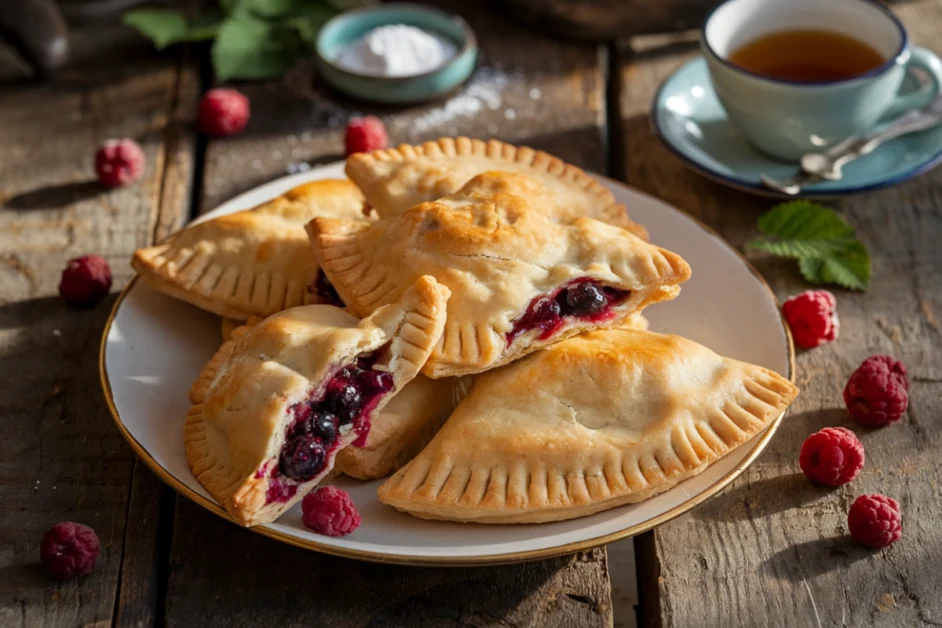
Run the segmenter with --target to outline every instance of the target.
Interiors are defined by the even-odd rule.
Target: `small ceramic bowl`
[[[317,37],[316,52],[320,75],[333,87],[349,95],[363,100],[391,104],[405,104],[425,101],[441,96],[463,83],[473,71],[477,54],[476,38],[471,28],[462,18],[425,6],[409,4],[388,4],[346,12],[331,19],[321,29]],[[455,56],[441,66],[425,73],[405,76],[387,77],[357,73],[338,66],[334,61],[343,49],[353,44],[374,28],[390,24],[403,24],[429,31],[454,41],[457,51]]]

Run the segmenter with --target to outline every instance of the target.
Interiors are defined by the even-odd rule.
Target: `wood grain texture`
[[[134,249],[151,241],[158,213],[158,200],[172,155],[167,155],[165,136],[179,74],[175,58],[154,56],[148,45],[120,28],[99,26],[73,35],[73,62],[54,83],[37,83],[24,79],[22,68],[5,56],[0,59],[0,375],[4,389],[0,406],[0,502],[0,626],[72,626],[111,623],[121,572],[133,456],[111,421],[100,392],[97,363],[99,337],[113,298],[84,311],[68,310],[55,293],[65,260],[85,253],[102,253],[112,266],[116,290],[132,275],[127,260]],[[80,582],[54,584],[39,567],[38,545],[45,530],[61,520],[76,520],[94,527],[103,545],[95,572]],[[132,137],[142,145],[149,164],[141,182],[108,192],[95,183],[93,158],[100,141],[113,137]],[[175,222],[186,212],[185,204],[171,211],[180,212]]]
[[[235,625],[400,626],[612,626],[612,613],[605,550],[589,552],[573,557],[498,568],[430,569],[384,566],[334,558],[280,544],[220,520],[183,499],[178,498],[166,611],[167,625],[202,625],[221,622]],[[300,163],[317,165],[343,159],[343,130],[350,115],[380,114],[394,143],[423,141],[441,136],[462,134],[531,143],[596,171],[605,167],[603,132],[605,93],[599,51],[596,47],[560,43],[527,32],[475,7],[470,1],[448,6],[466,16],[481,37],[482,63],[468,87],[437,103],[396,110],[352,102],[316,83],[310,63],[303,63],[283,80],[239,85],[252,102],[252,119],[245,133],[208,143],[199,211],[207,211],[242,191],[297,169]]]
[[[215,625],[262,626],[463,626],[540,626],[579,627],[612,625],[604,549],[567,557],[519,565],[485,568],[419,568],[382,565],[325,556],[284,545],[235,526],[189,502],[178,503],[166,614],[167,626]]]
[[[836,343],[798,354],[798,383],[803,391],[765,453],[729,489],[688,514],[655,530],[637,542],[643,626],[890,626],[942,626],[942,532],[937,523],[942,513],[942,472],[937,453],[942,442],[942,340],[939,319],[942,303],[942,251],[936,242],[942,232],[942,171],[937,170],[899,187],[843,201],[837,205],[870,248],[873,259],[872,289],[866,295],[836,289],[842,332]],[[756,216],[773,203],[721,187],[687,171],[653,136],[646,121],[650,100],[659,82],[696,51],[684,38],[639,38],[621,50],[621,106],[625,179],[631,184],[667,200],[712,226],[739,249],[754,233]],[[840,396],[848,377],[864,358],[875,353],[890,353],[906,362],[911,376],[910,410],[900,423],[880,430],[866,429],[851,423]],[[829,425],[853,428],[867,448],[867,464],[858,479],[836,490],[812,485],[801,473],[796,462],[801,443],[811,433]],[[902,503],[904,533],[901,542],[881,552],[855,546],[846,534],[846,512],[857,495],[877,492],[892,496]],[[895,6],[919,43],[938,46],[942,14],[939,2],[915,2]],[[749,254],[780,299],[808,288],[791,262]]]

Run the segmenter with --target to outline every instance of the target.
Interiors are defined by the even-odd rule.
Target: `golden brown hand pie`
[[[520,173],[536,179],[558,197],[559,203],[552,207],[552,217],[564,222],[580,216],[587,216],[630,230],[643,239],[647,239],[646,229],[629,219],[625,207],[619,204],[607,188],[582,170],[546,153],[526,147],[518,147],[495,140],[486,141],[460,137],[444,138],[419,145],[407,145],[366,153],[358,153],[348,158],[345,172],[363,192],[368,202],[382,219],[393,217],[418,204],[454,194],[475,176],[488,171],[500,171]]]
[[[244,320],[252,316],[267,316],[293,306],[318,302],[332,303],[335,298],[329,285],[317,281],[319,274],[303,229],[304,224],[316,216],[363,219],[364,199],[355,186],[347,180],[320,180],[300,186],[256,208],[220,217],[185,228],[158,245],[136,251],[131,265],[151,284],[164,293],[225,317]]]
[[[252,525],[272,521],[302,497],[331,471],[337,451],[352,443],[364,444],[374,415],[417,374],[443,330],[448,289],[429,277],[422,277],[394,304],[380,308],[362,321],[335,307],[324,305],[298,306],[234,331],[190,391],[194,404],[186,419],[184,438],[189,467],[202,485],[241,525]]]
[[[454,195],[416,206],[396,217],[374,223],[317,217],[307,226],[319,264],[342,299],[355,314],[366,315],[378,306],[394,301],[419,276],[430,275],[451,289],[446,330],[422,372],[433,378],[477,373],[505,364],[528,353],[588,329],[615,326],[647,305],[676,297],[680,284],[690,276],[689,266],[678,255],[645,242],[627,231],[589,218],[577,218],[565,225],[554,222],[534,206],[555,202],[554,195],[536,181],[522,175],[500,172],[480,174]]]
[[[790,381],[768,369],[721,357],[691,340],[632,329],[606,329],[574,337],[503,368],[478,376],[470,393],[423,452],[379,487],[379,500],[418,517],[488,523],[530,523],[570,519],[649,498],[694,475],[765,428],[788,407],[799,391]]]

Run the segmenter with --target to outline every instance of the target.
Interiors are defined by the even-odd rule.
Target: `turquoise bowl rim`
[[[359,81],[372,81],[379,87],[397,87],[448,72],[451,68],[460,63],[467,63],[469,54],[472,58],[471,67],[472,72],[478,49],[477,39],[472,28],[461,16],[424,5],[409,3],[391,3],[373,7],[367,7],[342,13],[332,18],[325,23],[318,34],[315,49],[317,61],[328,68],[329,72],[321,72],[322,77],[336,89],[359,98],[363,98],[362,94],[355,93],[333,80],[329,73],[334,73]],[[455,55],[442,65],[422,73],[392,77],[387,77],[355,72],[339,66],[326,53],[326,39],[334,35],[338,28],[351,22],[355,22],[368,15],[389,14],[390,18],[387,24],[410,23],[395,16],[401,10],[435,16],[437,22],[448,22],[458,27],[462,34],[462,41],[455,41],[460,46]],[[429,99],[443,94],[464,82],[470,76],[469,72],[447,89],[436,89],[420,97],[408,99],[414,101]],[[381,102],[394,102],[388,100],[378,93],[376,98],[370,99]],[[438,34],[454,39],[450,34],[438,32]]]

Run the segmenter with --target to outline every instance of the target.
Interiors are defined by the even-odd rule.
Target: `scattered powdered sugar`
[[[529,92],[530,98],[534,100],[537,100],[541,98],[542,94],[540,89],[536,88],[531,88]]]
[[[515,73],[506,73],[495,68],[481,67],[476,71],[463,91],[450,99],[443,106],[435,108],[416,118],[413,122],[413,130],[421,133],[446,124],[458,118],[475,116],[484,109],[499,110],[502,103],[502,93],[510,83],[522,77]]]
[[[311,169],[311,165],[306,162],[300,162],[298,163],[294,163],[288,164],[286,169],[288,174],[294,174],[300,172],[306,172]]]
[[[507,120],[515,120],[517,116],[516,112],[513,108],[509,108],[504,111],[504,115]]]

